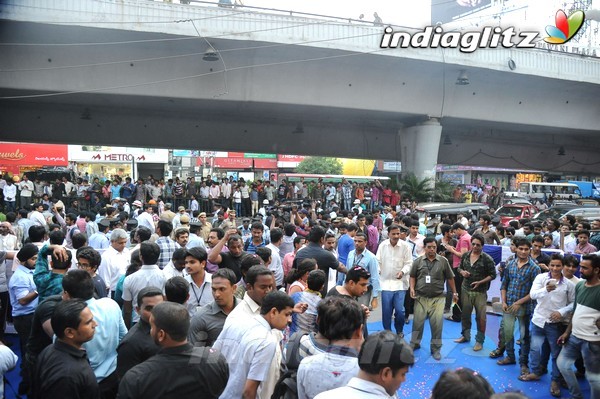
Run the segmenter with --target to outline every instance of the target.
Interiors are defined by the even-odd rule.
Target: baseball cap
[[[178,209],[178,211],[185,211],[185,207],[183,206],[179,206]]]

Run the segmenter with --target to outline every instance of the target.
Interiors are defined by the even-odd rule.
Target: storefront
[[[243,177],[245,181],[266,180],[272,175],[277,173],[278,163],[277,154],[271,154],[248,153],[234,152],[201,152],[200,156],[196,161],[196,165],[204,168],[203,177],[210,173],[213,178],[232,178],[236,181]]]
[[[515,191],[521,181],[542,181],[544,171],[503,168],[494,168],[474,166],[448,165],[437,165],[436,170],[438,178],[459,185],[492,187],[503,188],[507,191]]]
[[[88,176],[91,178],[97,177],[101,179],[110,178],[116,175],[124,178],[128,176],[134,179],[140,177],[145,179],[151,176],[155,178],[160,179],[164,177],[165,167],[168,162],[168,150],[164,149],[158,149],[102,146],[69,145],[69,161],[74,162],[77,173]]]
[[[33,171],[43,167],[68,167],[68,145],[18,143],[0,142],[0,173],[3,175],[8,174],[12,176],[16,175],[21,176],[23,173]]]

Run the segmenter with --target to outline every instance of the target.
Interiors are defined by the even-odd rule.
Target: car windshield
[[[522,207],[502,207],[497,210],[496,215],[498,215],[502,217],[517,217],[521,216],[522,211]]]

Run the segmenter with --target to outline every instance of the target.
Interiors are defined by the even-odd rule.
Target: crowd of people
[[[487,291],[498,273],[502,277],[501,296],[503,315],[496,349],[489,354],[502,366],[516,364],[515,341],[519,340],[520,381],[536,381],[551,368],[550,394],[560,396],[560,384],[566,385],[574,398],[582,398],[579,378],[587,378],[593,395],[600,395],[597,351],[600,314],[600,256],[587,251],[580,256],[544,255],[545,233],[553,238],[562,221],[550,220],[539,226],[526,222],[504,235],[487,214],[475,222],[443,218],[432,235],[415,212],[397,202],[392,208],[394,192],[378,182],[366,186],[343,181],[338,187],[327,183],[280,184],[202,181],[199,188],[210,186],[208,199],[192,191],[176,178],[153,197],[144,181],[124,190],[130,179],[108,182],[115,190],[104,202],[92,189],[89,200],[104,206],[82,207],[77,197],[30,198],[4,214],[7,220],[0,224],[0,298],[2,302],[2,334],[8,317],[19,336],[22,380],[18,391],[34,398],[63,397],[142,398],[189,397],[202,391],[209,398],[338,398],[394,397],[421,348],[426,319],[431,327],[430,354],[435,361],[442,361],[443,317],[462,323],[458,344],[471,342],[472,310],[477,330],[473,351],[481,351],[486,337]],[[445,371],[431,392],[434,398],[492,397],[494,389],[474,370]],[[483,250],[484,245],[508,240],[514,255],[498,267]],[[579,228],[575,248],[589,248],[590,234],[583,221],[568,227]],[[380,306],[384,332],[368,332],[367,324],[372,311]],[[237,207],[234,194],[246,186],[250,206]],[[14,360],[11,350],[1,345],[0,355]],[[233,185],[229,198],[221,191],[223,186]],[[519,335],[513,333],[518,321]]]
[[[7,211],[14,211],[18,208],[28,209],[34,203],[40,203],[50,207],[52,198],[60,200],[68,206],[78,210],[96,211],[101,208],[112,203],[123,201],[130,203],[138,201],[142,204],[152,202],[162,207],[166,203],[171,203],[175,209],[182,205],[192,212],[196,210],[211,213],[214,202],[218,202],[237,212],[238,216],[253,216],[267,200],[271,206],[276,201],[313,200],[340,209],[350,210],[354,207],[360,206],[370,209],[381,206],[388,206],[395,210],[401,203],[401,195],[398,190],[392,190],[388,184],[383,184],[378,180],[368,183],[361,183],[344,180],[339,183],[316,181],[305,182],[301,177],[296,183],[283,181],[278,186],[276,182],[259,180],[247,183],[242,177],[236,182],[233,177],[219,179],[208,176],[198,181],[193,177],[167,179],[155,178],[151,175],[145,180],[140,178],[136,181],[116,175],[111,179],[101,179],[84,174],[72,181],[66,176],[54,181],[44,181],[37,178],[32,181],[25,175],[18,179],[6,177],[0,180],[0,209]]]

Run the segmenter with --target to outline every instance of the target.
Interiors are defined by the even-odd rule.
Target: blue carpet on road
[[[497,333],[501,317],[493,315],[488,315],[486,340],[482,351],[475,352],[471,349],[475,342],[461,344],[457,344],[452,341],[459,337],[461,332],[460,324],[444,320],[443,333],[442,361],[436,361],[431,357],[429,344],[430,338],[429,324],[426,322],[420,349],[415,352],[416,362],[407,375],[407,381],[403,384],[398,392],[398,397],[402,399],[406,398],[423,399],[429,398],[434,384],[444,370],[465,367],[471,368],[485,377],[491,384],[497,393],[511,391],[520,391],[532,399],[544,399],[551,398],[549,393],[550,379],[549,374],[542,376],[541,380],[536,382],[522,382],[517,379],[520,370],[518,365],[498,366],[495,359],[488,358],[489,352],[496,348]],[[9,372],[5,376],[16,392],[18,388],[20,362],[15,369]],[[6,335],[13,344],[11,349],[20,357],[17,335]],[[369,332],[375,332],[383,329],[381,322],[368,323]],[[585,398],[590,398],[589,384],[584,380],[580,380]],[[5,399],[16,399],[15,395],[11,388],[6,383],[5,388]],[[406,341],[410,341],[412,322],[404,328]],[[562,389],[562,398],[569,398],[568,390]],[[473,338],[477,331],[472,331]]]
[[[483,350],[476,352],[472,350],[476,331],[471,331],[472,339],[470,343],[457,344],[452,341],[461,336],[461,324],[444,320],[442,356],[441,362],[434,360],[430,354],[430,328],[426,321],[420,350],[415,351],[416,364],[409,370],[406,381],[398,391],[398,398],[425,399],[430,398],[432,388],[443,371],[447,369],[456,369],[462,367],[468,367],[478,372],[489,381],[497,393],[519,391],[533,399],[545,399],[552,398],[549,392],[550,384],[550,374],[545,374],[538,382],[522,382],[517,379],[520,373],[519,365],[501,366],[496,364],[497,359],[490,358],[489,353],[496,348],[498,328],[502,317],[494,315],[487,315],[487,332]],[[368,323],[369,333],[378,331],[383,329],[381,322]],[[410,342],[412,321],[404,327],[405,341]],[[589,398],[590,393],[587,381],[580,380],[585,398]],[[567,389],[562,389],[562,398],[568,398],[569,394]],[[517,356],[519,347],[517,345],[515,349]]]

